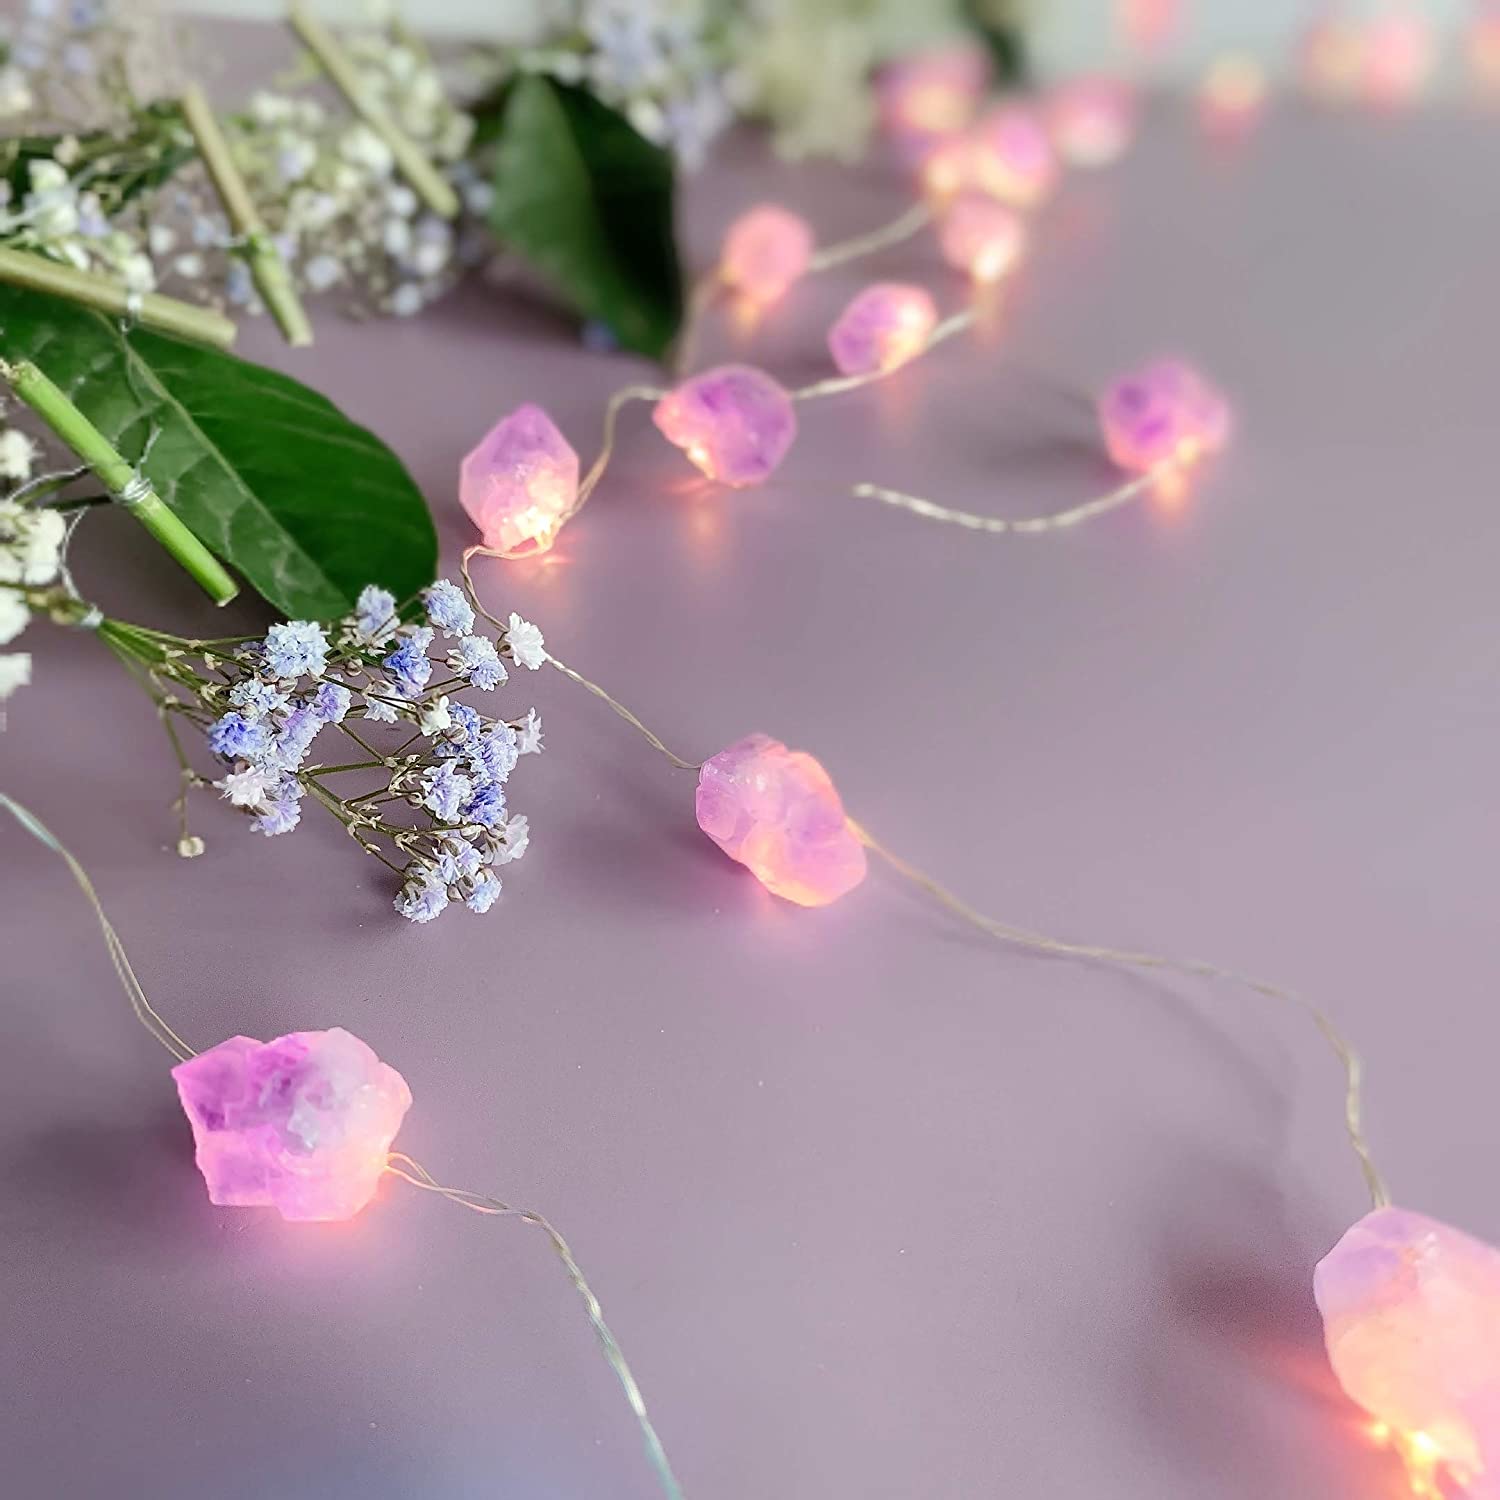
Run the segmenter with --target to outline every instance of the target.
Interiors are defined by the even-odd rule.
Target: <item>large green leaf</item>
[[[378,438],[343,415],[326,398],[286,376],[230,355],[139,329],[127,334],[109,317],[39,293],[0,286],[0,353],[11,360],[30,359],[55,381],[128,460],[141,466],[163,499],[206,545],[270,602],[291,616],[328,619],[347,609],[364,583],[378,582],[404,598],[433,580],[437,538],[423,498],[399,460]]]
[[[659,358],[675,337],[684,311],[681,276],[674,236],[674,174],[670,154],[640,136],[622,116],[584,91],[538,75],[523,75],[510,83],[499,111],[490,223],[497,233],[516,249],[585,317],[603,321],[625,347]]]

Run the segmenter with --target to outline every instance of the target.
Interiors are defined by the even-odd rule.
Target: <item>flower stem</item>
[[[292,0],[288,10],[288,22],[348,103],[389,148],[401,173],[430,209],[444,219],[455,219],[460,211],[460,202],[454,189],[419,148],[370,95],[351,59],[330,31],[297,0]]]
[[[118,502],[126,507],[219,606],[227,603],[238,594],[238,585],[191,531],[162,501],[148,480],[130,464],[54,382],[34,364],[25,360],[12,365],[0,361],[0,372],[23,401],[78,455]]]
[[[286,266],[267,231],[201,87],[190,82],[180,99],[183,115],[227,215],[237,232],[244,237],[246,255],[254,281],[288,343],[297,348],[313,343],[313,333]]]
[[[60,297],[110,315],[138,320],[143,326],[227,350],[235,340],[238,328],[231,320],[212,310],[153,293],[134,293],[107,277],[53,261],[40,255],[0,246],[0,282]]]

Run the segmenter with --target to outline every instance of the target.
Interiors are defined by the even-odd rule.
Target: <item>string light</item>
[[[990,198],[974,194],[965,194],[956,199],[946,210],[939,229],[940,248],[946,261],[982,284],[997,282],[1015,267],[1025,249],[1026,233],[1022,219],[1014,210]]]
[[[1055,190],[1060,170],[1047,130],[1036,113],[1025,106],[1006,104],[989,111],[973,129],[971,160],[976,187],[1009,205],[1032,208]]]
[[[483,547],[493,553],[515,557],[549,549],[559,529],[579,500],[579,457],[544,410],[527,402],[499,421],[461,463],[459,485],[459,501],[481,533]]]
[[[1428,18],[1414,10],[1402,7],[1378,16],[1368,24],[1363,47],[1361,88],[1366,100],[1379,107],[1395,108],[1411,104],[1421,95],[1430,79],[1436,62],[1436,47],[1432,24]]]
[[[757,306],[767,306],[778,300],[808,271],[814,248],[813,230],[803,218],[784,208],[770,203],[754,207],[733,222],[726,233],[719,260],[718,275],[723,285]]]
[[[1297,48],[1297,71],[1303,87],[1313,97],[1329,101],[1345,100],[1357,90],[1364,59],[1364,35],[1361,28],[1342,16],[1331,14],[1315,18],[1304,31]]]
[[[790,393],[765,372],[747,365],[725,365],[691,377],[663,396],[655,406],[652,420],[668,441],[682,449],[692,463],[709,478],[733,488],[762,483],[779,465],[795,439],[798,425]]]
[[[890,372],[925,351],[938,321],[938,310],[930,293],[920,286],[896,283],[878,283],[862,290],[852,299],[829,330],[828,345],[835,365],[844,375]]]
[[[1199,106],[1205,125],[1211,130],[1221,134],[1242,134],[1254,126],[1264,112],[1269,92],[1265,71],[1257,59],[1247,54],[1235,53],[1216,58],[1210,65],[1199,87]]]
[[[1070,165],[1087,168],[1103,167],[1118,159],[1128,147],[1135,132],[1138,107],[1134,89],[1124,80],[1100,75],[1068,80],[1056,86],[1047,97],[1045,108],[1047,124],[1058,154]]]
[[[933,144],[968,125],[990,80],[991,68],[984,48],[965,44],[922,53],[890,63],[877,73],[874,86],[878,121],[884,133],[910,156],[920,156]]]

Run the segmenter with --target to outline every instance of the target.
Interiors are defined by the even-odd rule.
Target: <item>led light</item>
[[[481,533],[483,546],[493,551],[514,555],[544,551],[552,545],[558,529],[578,498],[579,458],[543,409],[527,402],[501,420],[464,459],[460,470],[459,499]]]
[[[894,370],[923,350],[938,321],[937,308],[930,294],[920,286],[880,282],[856,294],[830,330],[828,341],[833,361],[842,374],[853,375]]]
[[[763,372],[750,366],[730,365],[708,370],[685,381],[659,400],[653,412],[653,421],[666,438],[684,451],[689,460],[708,477],[735,488],[763,482],[779,465],[795,439],[797,424],[791,398],[784,388]]]
[[[1126,81],[1105,76],[1078,78],[1057,86],[1047,100],[1045,115],[1058,154],[1071,165],[1091,168],[1104,166],[1116,160],[1126,150],[1135,132],[1137,108],[1135,92]]]
[[[939,232],[941,250],[949,264],[970,274],[978,282],[994,282],[1009,272],[1019,259],[1025,244],[1025,232],[1021,219],[1013,210],[990,198],[974,194],[960,196],[946,211]]]
[[[719,273],[724,284],[752,302],[764,306],[778,300],[807,270],[814,247],[814,236],[807,222],[794,213],[774,205],[761,205],[746,212],[729,227],[721,250]]]

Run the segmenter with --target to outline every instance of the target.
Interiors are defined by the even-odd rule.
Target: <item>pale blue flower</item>
[[[397,688],[407,696],[417,696],[430,678],[432,664],[426,653],[433,637],[432,628],[423,626],[414,628],[394,651],[384,659],[383,665],[395,674]]]
[[[288,715],[275,739],[274,745],[268,758],[281,770],[294,771],[306,756],[315,738],[326,722],[311,705],[300,704]]]
[[[471,911],[482,914],[488,911],[500,896],[502,888],[501,881],[490,870],[485,870],[478,880],[473,891],[466,897],[465,904]]]
[[[237,711],[225,714],[210,727],[207,733],[208,746],[214,754],[227,761],[238,759],[252,760],[266,753],[270,743],[270,737],[264,726],[248,719]]]
[[[504,791],[498,784],[488,783],[477,788],[462,809],[461,822],[474,823],[491,828],[505,817],[506,805]]]
[[[445,760],[425,771],[422,776],[423,804],[442,822],[455,822],[460,807],[474,789],[471,780],[457,772],[452,760]]]
[[[394,595],[384,588],[372,584],[366,586],[358,596],[354,621],[355,633],[359,640],[369,645],[384,645],[394,633],[399,623],[396,613],[396,601]]]
[[[294,621],[271,626],[266,635],[263,658],[266,670],[279,679],[294,679],[303,675],[320,677],[325,668],[328,649],[328,642],[322,627],[311,621]]]
[[[425,923],[440,915],[450,902],[446,886],[432,872],[424,872],[415,876],[405,884],[393,903],[397,913],[409,920],[418,923]]]
[[[444,845],[439,852],[436,868],[439,877],[447,886],[457,884],[460,879],[475,876],[482,867],[482,856],[472,845],[461,839],[453,839]]]
[[[424,594],[429,621],[444,632],[445,637],[466,636],[473,628],[475,621],[474,611],[462,591],[449,580],[438,580]]]
[[[329,682],[321,685],[311,701],[312,711],[326,723],[337,724],[344,720],[352,703],[352,695],[349,689],[342,684]]]
[[[505,782],[517,763],[518,753],[515,733],[507,724],[497,723],[482,735],[469,753],[470,766],[485,779],[496,782]]]
[[[241,710],[242,717],[253,722],[271,714],[280,712],[288,706],[288,695],[257,677],[250,677],[236,684],[228,694],[229,701]]]
[[[507,673],[492,641],[482,636],[469,636],[460,640],[447,658],[448,665],[457,676],[466,678],[476,687],[486,691],[494,689],[507,680]]]
[[[300,820],[301,808],[299,797],[282,788],[277,795],[266,800],[257,816],[252,819],[252,829],[268,837],[280,835],[295,829]]]

